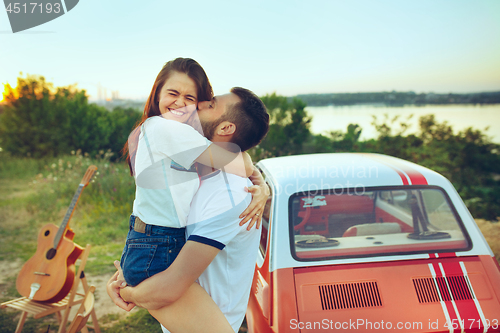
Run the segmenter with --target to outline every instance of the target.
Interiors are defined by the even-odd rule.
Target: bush
[[[72,150],[80,149],[84,152],[94,155],[101,150],[111,149],[115,154],[120,151],[135,123],[140,119],[141,113],[133,109],[124,109],[118,108],[109,113],[105,108],[89,103],[84,90],[79,90],[74,86],[59,88],[54,88],[52,84],[45,81],[43,76],[29,76],[25,78],[18,78],[16,89],[6,85],[4,96],[6,103],[0,116],[0,144],[3,150],[15,156],[52,157],[67,154]]]

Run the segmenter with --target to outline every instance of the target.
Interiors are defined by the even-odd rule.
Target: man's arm
[[[177,257],[170,267],[164,271],[153,276],[145,280],[135,287],[126,287],[121,290],[121,297],[127,302],[133,303],[149,310],[158,309],[173,303],[179,299],[204,271],[220,251],[218,248],[208,245],[193,241],[187,241]]]

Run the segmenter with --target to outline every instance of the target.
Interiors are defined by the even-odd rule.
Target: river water
[[[410,105],[411,106],[393,107],[370,105],[336,106],[316,107],[306,107],[306,110],[312,118],[311,131],[316,134],[324,133],[329,131],[338,130],[345,132],[348,125],[352,123],[360,125],[362,129],[361,140],[365,140],[371,138],[375,138],[377,133],[374,127],[371,123],[373,120],[372,115],[376,116],[379,124],[385,119],[384,114],[388,115],[390,120],[399,115],[399,119],[395,123],[394,129],[400,128],[396,125],[401,121],[405,121],[412,125],[406,133],[416,133],[418,130],[418,120],[422,115],[434,114],[439,123],[446,121],[454,128],[455,133],[468,127],[481,130],[491,138],[493,142],[500,143],[500,104],[482,106],[470,105],[418,106]],[[409,115],[414,115],[410,120],[406,121]]]

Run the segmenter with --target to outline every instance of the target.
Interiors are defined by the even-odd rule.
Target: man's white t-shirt
[[[186,230],[187,240],[203,243],[217,248],[221,250],[204,272],[199,277],[198,282],[207,292],[219,307],[234,330],[238,332],[246,312],[260,238],[260,229],[253,228],[248,232],[247,225],[239,226],[241,212],[249,205],[252,197],[244,188],[252,185],[248,179],[218,171],[202,178],[201,185],[192,202]],[[163,326],[164,332],[168,332]]]
[[[135,159],[132,163],[134,167],[134,175],[136,183],[136,194],[133,206],[133,214],[148,224],[178,228],[186,226],[187,218],[191,202],[199,186],[199,177],[193,165],[196,158],[208,148],[210,142],[193,128],[189,125],[155,116],[147,119],[142,126],[138,141],[128,143],[137,145]]]

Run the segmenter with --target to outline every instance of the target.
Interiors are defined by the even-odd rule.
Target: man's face
[[[238,96],[232,93],[216,96],[210,101],[198,102],[198,115],[204,134],[210,141],[213,137],[215,132],[216,127],[221,123],[220,119],[226,112],[230,112],[229,110],[232,105],[241,101]]]

